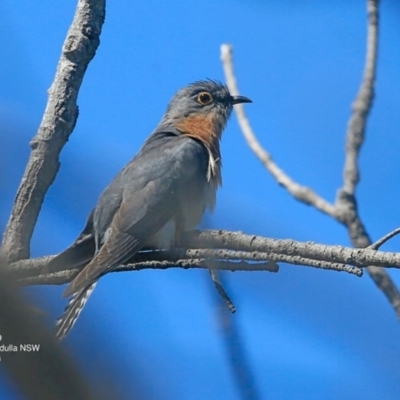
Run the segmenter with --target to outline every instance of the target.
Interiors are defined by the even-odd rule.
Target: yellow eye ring
[[[202,92],[198,94],[197,98],[197,102],[201,104],[202,105],[206,105],[210,104],[213,100],[213,99],[210,93],[206,92]]]

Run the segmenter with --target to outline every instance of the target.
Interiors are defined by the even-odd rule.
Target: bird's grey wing
[[[100,196],[96,207],[91,212],[88,218],[84,229],[75,241],[65,250],[50,261],[48,265],[43,268],[44,273],[54,272],[77,268],[81,269],[91,261],[100,245],[106,231],[120,205],[122,198],[123,186],[121,182],[121,177],[124,171],[123,169],[113,180]]]
[[[121,171],[120,171],[100,196],[94,211],[93,220],[93,226],[96,249],[97,252],[104,240],[104,236],[114,217],[122,201],[124,186],[123,177],[126,169],[130,168],[133,160]]]
[[[147,240],[162,228],[178,212],[177,192],[184,190],[192,180],[197,180],[200,174],[205,182],[208,158],[208,153],[204,146],[195,140],[184,136],[159,138],[153,142],[147,142],[147,146],[134,159],[124,173],[124,190],[121,204],[113,219],[103,245],[95,257],[71,283],[64,293],[65,297],[82,289],[96,280],[102,275],[130,259],[143,247]]]
[[[95,244],[93,228],[93,217],[94,211],[93,209],[89,216],[84,229],[75,241],[65,250],[52,259],[43,269],[43,273],[51,273],[64,270],[78,268],[83,268],[93,258],[95,250]]]

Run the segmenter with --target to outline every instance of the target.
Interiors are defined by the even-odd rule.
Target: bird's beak
[[[233,105],[241,103],[252,103],[252,100],[244,96],[240,96],[238,95],[236,96],[231,96],[231,101]]]

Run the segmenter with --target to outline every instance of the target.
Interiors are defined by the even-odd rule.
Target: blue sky
[[[241,93],[254,101],[245,107],[257,136],[281,167],[301,183],[312,187],[331,202],[342,182],[345,131],[350,112],[350,105],[359,86],[364,63],[366,18],[364,1],[260,1],[158,1],[134,2],[122,0],[109,3],[100,47],[87,72],[78,99],[80,113],[76,129],[62,152],[60,174],[48,193],[32,241],[32,257],[59,252],[73,241],[102,190],[138,149],[158,123],[172,94],[187,83],[204,78],[224,79],[218,55],[221,43],[234,45],[235,67]],[[261,399],[397,399],[400,388],[400,367],[399,323],[387,302],[368,277],[359,279],[346,274],[282,265],[279,273],[226,273],[223,280],[238,309],[234,317]],[[71,335],[64,342],[92,380],[109,373],[125,395],[140,389],[142,399],[239,399],[217,320],[218,305],[207,271],[169,270],[111,274],[102,279]],[[75,9],[75,1],[39,2],[3,0],[0,6],[0,49],[4,59],[0,66],[0,176],[2,180],[0,202],[0,230],[4,229],[29,152],[29,143],[40,122],[63,42]],[[293,200],[267,173],[247,147],[233,115],[222,140],[224,187],[219,191],[216,212],[205,218],[204,226],[275,237],[335,244],[350,245],[345,230],[337,222]],[[361,156],[362,179],[357,192],[360,213],[373,240],[400,226],[398,203],[400,100],[400,6],[396,0],[382,1],[378,75],[375,102]],[[60,287],[42,287],[27,290],[48,313],[49,327],[64,308]],[[20,398],[9,385],[1,386],[0,398]],[[394,239],[383,248],[399,252],[400,239]],[[400,273],[391,270],[391,277],[400,285]]]

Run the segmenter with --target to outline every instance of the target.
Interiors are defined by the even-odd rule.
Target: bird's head
[[[211,134],[215,134],[219,137],[222,132],[231,113],[233,105],[241,103],[251,102],[251,100],[243,96],[232,96],[229,91],[226,85],[216,81],[209,80],[195,82],[183,88],[176,93],[169,103],[166,113],[163,118],[160,125],[165,126],[172,126],[180,132],[184,134],[196,135],[196,131],[202,131],[203,134],[207,132]]]

